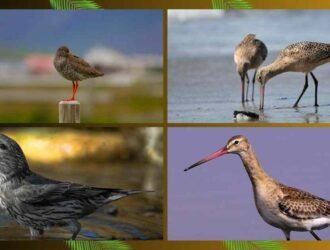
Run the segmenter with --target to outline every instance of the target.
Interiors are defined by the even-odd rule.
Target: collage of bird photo
[[[330,155],[327,138],[330,133],[330,4],[311,7],[307,0],[296,3],[281,3],[252,0],[129,0],[46,0],[12,1],[0,5],[0,249],[117,250],[330,250],[330,189],[328,181],[330,174]]]

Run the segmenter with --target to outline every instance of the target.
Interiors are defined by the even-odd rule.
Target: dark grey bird
[[[118,189],[91,187],[68,182],[64,182],[48,179],[33,172],[29,169],[29,165],[21,148],[14,140],[0,133],[0,208],[4,209],[8,214],[20,224],[29,227],[31,237],[42,235],[46,229],[54,227],[68,227],[72,233],[72,239],[75,239],[80,231],[81,226],[78,219],[90,214],[100,207],[108,203],[130,195],[136,194],[149,191],[138,191]]]
[[[93,67],[85,61],[79,57],[71,53],[67,47],[63,46],[57,49],[56,55],[54,59],[54,66],[59,73],[65,78],[71,81],[73,85],[72,90],[72,97],[67,100],[70,101],[75,100],[75,96],[79,86],[78,82],[89,78],[93,78],[103,76],[104,74]]]

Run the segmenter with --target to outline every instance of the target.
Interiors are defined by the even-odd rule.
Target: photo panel
[[[7,241],[48,239],[61,241],[70,239],[87,240],[163,240],[163,129],[158,127],[122,128],[118,127],[94,128],[20,127],[2,127],[0,138],[1,175],[0,196],[1,205],[0,220],[2,225],[0,229],[1,240]]]
[[[329,221],[328,217],[329,202],[327,201],[329,188],[327,182],[330,172],[328,165],[329,153],[324,139],[329,132],[328,128],[228,128],[224,127],[218,128],[180,128],[169,128],[168,135],[168,240],[239,240],[284,240],[290,235],[290,240],[313,240],[317,237],[324,240],[329,239],[327,227]]]
[[[168,120],[172,123],[237,123],[241,122],[268,123],[326,123],[330,121],[329,112],[328,89],[330,45],[328,43],[330,37],[325,30],[330,17],[328,10],[280,10],[168,10]]]
[[[163,123],[163,10],[102,10],[94,11],[82,10],[78,11],[70,10],[65,11],[43,10],[0,10],[0,24],[2,28],[2,34],[0,40],[0,81],[1,85],[0,102],[0,115],[1,123],[87,123],[91,124],[124,123]]]

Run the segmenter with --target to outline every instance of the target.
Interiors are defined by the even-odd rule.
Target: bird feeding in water
[[[63,46],[57,49],[56,55],[54,59],[54,65],[57,71],[65,78],[72,81],[72,94],[71,98],[70,98],[65,101],[71,101],[75,100],[75,96],[79,86],[78,82],[89,78],[93,78],[103,76],[104,74],[96,69],[90,65],[85,61],[77,56],[71,53],[67,47]]]
[[[240,157],[247,172],[253,187],[254,198],[257,209],[261,217],[269,224],[282,230],[287,240],[290,240],[290,231],[309,231],[316,240],[321,240],[314,231],[326,228],[330,225],[330,201],[318,197],[310,193],[291,187],[282,184],[271,177],[265,172],[258,160],[257,156],[247,138],[241,135],[231,137],[224,147],[215,152],[192,165],[183,171],[187,171],[209,161],[227,154],[235,154]]]
[[[12,139],[0,133],[0,207],[4,210],[21,225],[29,227],[31,237],[39,236],[43,234],[45,230],[54,227],[68,227],[72,233],[72,239],[75,239],[80,231],[81,225],[77,220],[92,213],[101,206],[130,195],[142,193],[147,191],[139,191],[119,189],[90,187],[74,183],[58,181],[46,178],[31,171],[24,154],[19,145]]]
[[[325,43],[313,42],[307,42],[305,41],[292,44],[283,49],[280,53],[277,59],[271,64],[266,66],[259,69],[257,73],[257,79],[260,83],[260,110],[264,110],[264,102],[265,88],[267,81],[279,74],[286,72],[301,72],[305,74],[305,83],[302,91],[294,105],[294,107],[297,107],[300,100],[308,87],[308,75],[310,74],[314,82],[315,87],[314,100],[314,106],[318,106],[317,96],[318,94],[318,81],[312,71],[319,66],[330,62],[330,44]]]
[[[234,54],[234,60],[236,64],[236,68],[239,75],[241,79],[241,99],[242,103],[248,100],[248,96],[249,84],[250,82],[247,71],[251,69],[255,69],[255,71],[252,82],[252,93],[251,97],[254,102],[254,87],[255,83],[256,73],[261,64],[263,63],[266,58],[268,53],[266,45],[261,41],[255,38],[257,36],[254,34],[249,34],[236,46]],[[247,80],[246,97],[244,97],[245,91],[245,79]]]

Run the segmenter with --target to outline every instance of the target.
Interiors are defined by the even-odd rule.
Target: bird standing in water
[[[252,82],[252,101],[254,101],[254,87],[255,83],[256,73],[261,64],[263,63],[266,58],[268,53],[266,45],[261,41],[255,38],[257,36],[253,34],[249,34],[236,46],[234,54],[234,60],[236,64],[237,71],[241,79],[241,99],[242,103],[248,100],[248,93],[249,85],[250,81],[248,75],[248,70],[255,69],[255,71]],[[244,97],[245,91],[245,77],[247,80],[246,97]]]
[[[78,89],[79,85],[78,81],[81,81],[89,78],[93,78],[103,76],[104,74],[93,67],[87,63],[87,62],[71,53],[67,47],[63,46],[57,49],[56,55],[54,59],[54,65],[57,71],[65,78],[72,81],[72,94],[71,98],[67,99],[67,101],[71,101],[75,100],[75,96]]]
[[[257,79],[260,83],[260,110],[264,110],[264,102],[265,88],[267,81],[279,74],[286,72],[301,72],[305,74],[305,83],[302,91],[294,105],[294,107],[297,107],[300,100],[308,87],[308,74],[310,74],[314,82],[315,87],[314,100],[314,106],[318,107],[317,95],[318,97],[318,81],[312,71],[319,66],[330,62],[330,44],[326,43],[312,42],[307,42],[306,41],[292,44],[283,49],[276,60],[271,64],[266,66],[259,69],[257,73]]]
[[[77,220],[90,214],[103,205],[130,195],[141,193],[146,191],[138,191],[108,188],[103,188],[91,187],[69,182],[63,182],[49,179],[34,173],[29,168],[27,161],[21,148],[14,140],[0,133],[0,208],[4,209],[8,214],[20,224],[29,227],[31,237],[42,235],[45,229],[53,227],[68,227],[72,233],[72,238],[74,240],[80,231],[81,225]]]
[[[224,147],[215,152],[192,165],[183,171],[187,171],[195,167],[221,156],[228,154],[235,154],[240,157],[247,172],[253,187],[254,198],[258,212],[265,221],[267,223],[282,230],[287,240],[290,240],[290,231],[309,231],[316,240],[321,240],[314,231],[326,228],[330,225],[330,201],[318,197],[310,193],[291,187],[284,185],[270,177],[264,170],[258,160],[257,156],[247,138],[241,135],[231,137]]]

